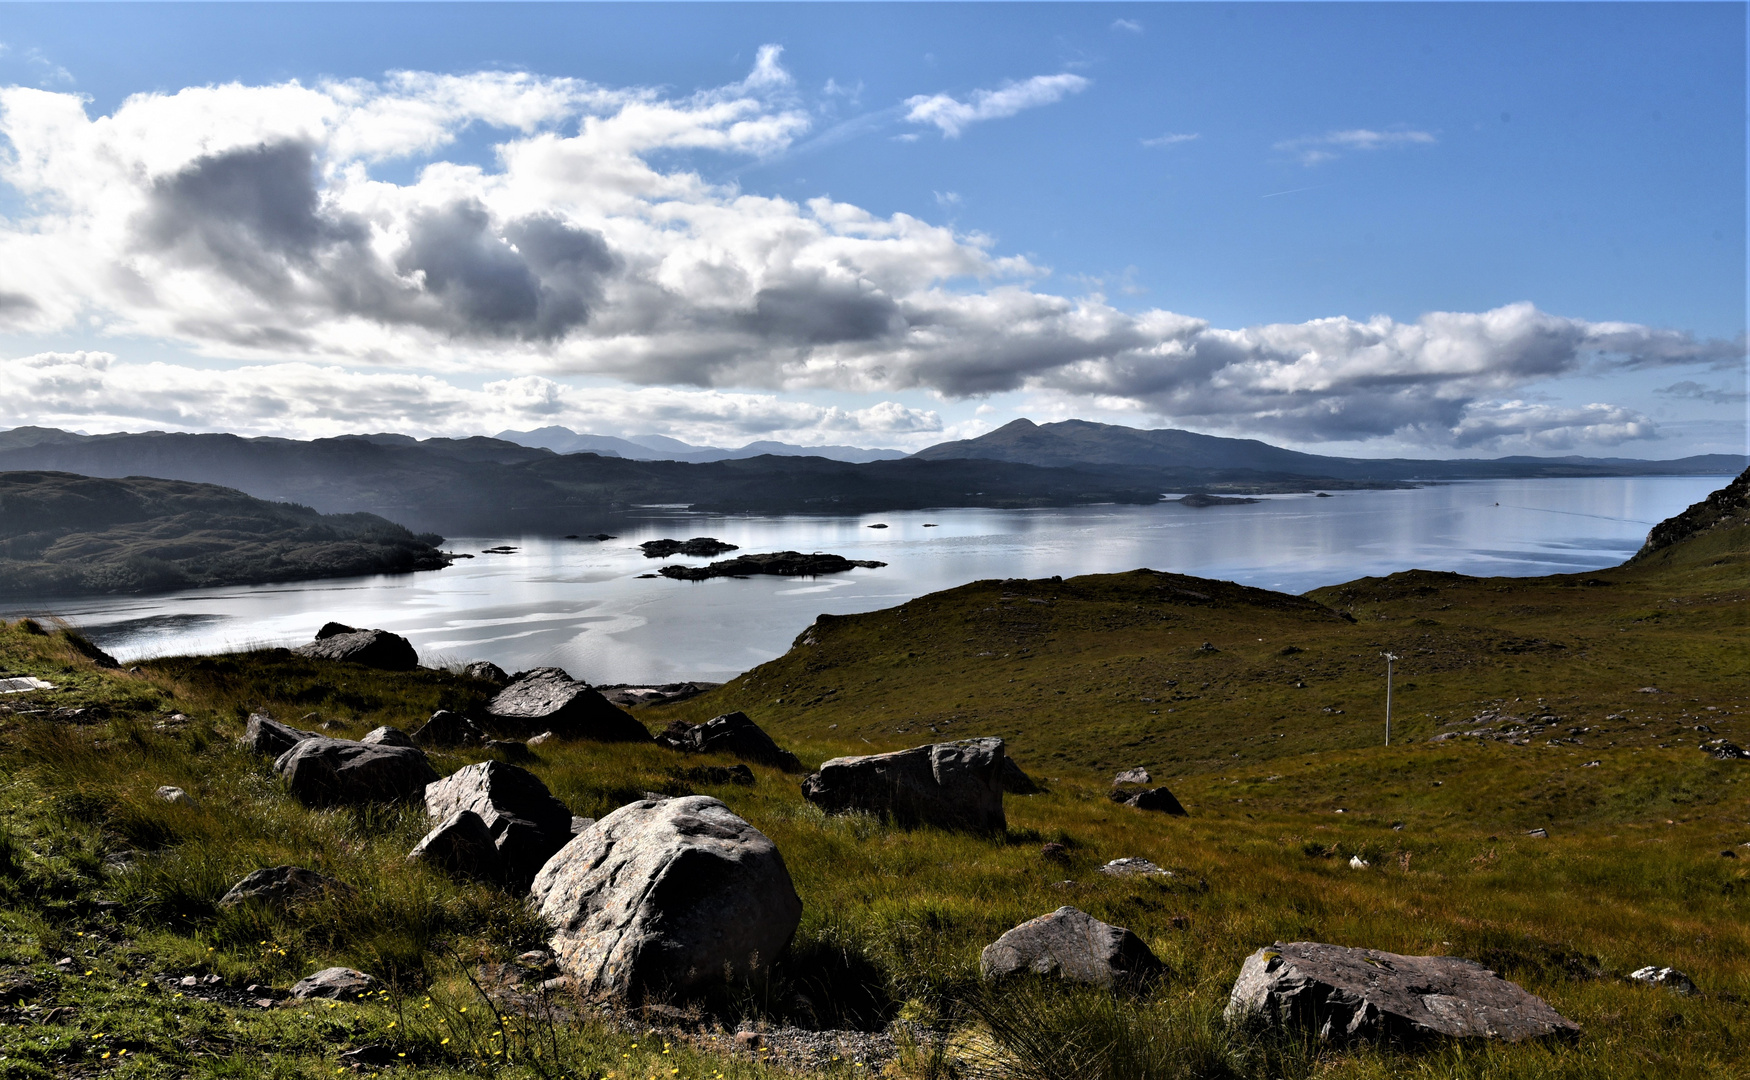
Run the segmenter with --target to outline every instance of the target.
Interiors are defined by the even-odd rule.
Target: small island
[[[704,567],[690,567],[675,565],[661,567],[659,573],[669,579],[695,581],[719,577],[745,577],[755,575],[797,576],[815,576],[849,571],[854,568],[879,568],[885,566],[884,562],[869,560],[851,560],[835,554],[819,553],[804,554],[792,551],[745,555],[712,563]]]
[[[738,545],[730,544],[711,537],[697,537],[684,541],[669,539],[660,539],[641,543],[639,546],[646,558],[666,558],[677,554],[700,557],[708,557],[739,549]]]
[[[1196,508],[1227,505],[1244,505],[1257,503],[1263,500],[1246,497],[1219,496],[1206,493],[1192,493],[1174,501],[1182,505]]]

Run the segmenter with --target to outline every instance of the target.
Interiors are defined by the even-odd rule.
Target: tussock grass
[[[546,745],[528,764],[574,812],[597,817],[648,790],[715,795],[777,842],[805,904],[797,938],[759,981],[726,989],[706,1004],[724,1021],[879,1029],[898,1018],[914,1025],[890,1076],[1350,1078],[1686,1077],[1740,1075],[1750,1010],[1750,857],[1750,794],[1750,763],[1712,760],[1695,748],[1706,737],[1749,742],[1750,675],[1742,661],[1750,576],[1742,540],[1718,531],[1627,568],[1568,578],[1504,581],[1410,574],[1353,583],[1303,600],[1149,573],[1049,582],[977,583],[892,610],[816,624],[791,653],[704,698],[639,714],[650,726],[742,707],[807,761],[961,735],[1002,734],[1046,790],[1009,798],[1006,836],[897,829],[865,815],[826,816],[800,799],[796,778],[756,765],[754,786],[702,786],[685,775],[698,762],[652,746]],[[391,674],[305,661],[281,650],[144,663],[138,673],[99,669],[62,627],[0,628],[0,668],[50,678],[61,690],[8,700],[0,724],[0,979],[28,974],[37,996],[0,1005],[0,1075],[334,1076],[339,1048],[386,1046],[399,1076],[758,1077],[784,1071],[705,1038],[694,1045],[619,1029],[573,1002],[515,1015],[491,1011],[468,977],[482,960],[500,964],[543,937],[524,905],[487,886],[455,882],[403,861],[426,822],[410,809],[307,810],[286,797],[268,765],[236,747],[244,716],[258,708],[354,737],[383,722],[411,729],[435,708],[476,709],[489,689],[450,670]],[[1243,957],[1274,940],[1310,940],[1476,958],[1539,994],[1585,1029],[1578,1042],[1545,1046],[1324,1047],[1226,1026],[1220,1012]],[[1009,927],[1066,903],[1137,932],[1168,966],[1164,979],[1138,997],[1028,983],[981,985],[978,952]],[[165,976],[204,974],[282,985],[331,963],[360,967],[384,981],[371,1001],[263,1011],[179,999]],[[288,862],[320,870],[349,888],[292,908],[218,907],[223,892],[247,871]],[[1104,797],[1112,767],[1143,763],[1175,790],[1191,816],[1171,819],[1118,806]],[[1481,709],[1562,717],[1529,743],[1429,736],[1471,728]],[[1379,747],[1377,651],[1402,655],[1394,746]],[[1685,999],[1625,980],[1645,963],[1682,968],[1704,991]],[[1140,855],[1174,872],[1164,879],[1109,878],[1101,865]],[[163,783],[190,791],[194,807],[158,800]],[[1067,862],[1041,858],[1044,840],[1066,844]],[[435,761],[444,773],[478,757],[458,752]]]

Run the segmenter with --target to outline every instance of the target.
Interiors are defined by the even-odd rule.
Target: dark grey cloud
[[[479,201],[464,200],[416,213],[408,220],[408,243],[389,266],[372,250],[370,228],[362,218],[324,204],[313,146],[287,140],[203,157],[153,184],[136,230],[136,246],[180,265],[213,271],[256,296],[273,315],[273,324],[250,325],[245,316],[230,324],[184,322],[183,331],[247,346],[297,346],[306,339],[287,319],[288,314],[314,322],[335,316],[358,315],[384,324],[420,326],[460,337],[556,340],[587,321],[601,298],[604,280],[623,266],[600,233],[575,227],[549,213],[531,215],[499,226]]]
[[[766,287],[756,295],[754,309],[743,321],[746,328],[772,340],[809,345],[875,340],[904,330],[904,322],[897,304],[889,297],[873,289],[823,282]]]

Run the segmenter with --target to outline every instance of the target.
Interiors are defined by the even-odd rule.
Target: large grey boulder
[[[789,943],[803,910],[783,860],[772,841],[714,798],[690,796],[630,803],[605,816],[571,842],[548,862],[533,883],[531,902],[555,930],[551,943],[562,968],[580,990],[590,995],[638,998],[648,994],[681,993],[710,983],[740,979],[767,969]]]
[[[570,809],[555,798],[539,778],[522,768],[499,761],[491,760],[471,765],[426,786],[424,796],[428,816],[443,821],[460,811],[470,811],[481,820],[497,853],[503,878],[512,889],[525,889],[546,862],[572,839]]]
[[[1029,972],[1092,985],[1137,984],[1160,973],[1164,966],[1143,941],[1130,930],[1105,923],[1073,907],[1064,906],[1051,913],[1029,920],[1011,929],[982,951],[980,968],[983,978],[996,979]]]
[[[261,902],[281,906],[322,897],[332,893],[351,893],[351,887],[329,877],[302,867],[287,865],[253,871],[235,883],[219,901],[219,906],[228,907],[251,901]]]
[[[794,754],[779,747],[771,737],[744,713],[738,711],[722,715],[697,725],[677,720],[655,738],[658,743],[669,748],[686,752],[713,752],[724,753],[750,761],[776,767],[788,772],[801,771],[800,762]]]
[[[268,714],[257,712],[248,717],[243,743],[256,753],[276,758],[304,739],[320,737],[317,733],[294,728],[274,720]]]
[[[491,881],[503,879],[503,865],[493,836],[480,816],[472,810],[462,809],[445,816],[407,855],[407,862],[421,862],[453,875]]]
[[[463,668],[463,674],[469,677],[502,685],[510,681],[509,676],[497,665],[488,661],[476,661],[468,664]]]
[[[360,630],[329,622],[318,632],[316,640],[292,651],[307,658],[354,663],[383,670],[406,671],[418,667],[418,654],[404,637],[379,629]]]
[[[519,673],[515,680],[488,703],[487,710],[490,720],[502,727],[524,735],[550,731],[563,739],[583,738],[607,742],[627,741],[650,742],[649,730],[627,713],[615,706],[586,683],[571,679],[561,668],[545,667]]]
[[[1000,832],[1007,827],[1002,805],[1004,744],[1000,738],[991,737],[928,745],[891,753],[830,759],[802,782],[803,797],[832,813],[855,809],[873,813],[904,826],[933,825],[944,828]]]
[[[1575,1036],[1581,1030],[1542,1000],[1473,961],[1443,956],[1412,956],[1308,942],[1276,944],[1248,956],[1235,983],[1225,1015],[1230,1022],[1256,1017],[1271,1026],[1309,1031],[1321,1039],[1380,1039],[1406,1042],[1434,1036],[1496,1039],[1511,1042],[1551,1036]]]
[[[275,767],[293,796],[308,806],[350,805],[420,799],[427,785],[439,778],[424,754],[418,748],[369,744],[330,738],[310,738],[302,741],[275,760]]]

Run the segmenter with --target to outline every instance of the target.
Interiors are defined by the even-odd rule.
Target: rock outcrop
[[[440,709],[434,712],[425,724],[418,728],[411,736],[413,743],[420,746],[448,747],[479,744],[487,740],[487,734],[480,727],[464,717],[447,710]]]
[[[351,893],[351,887],[319,873],[297,866],[286,865],[253,871],[234,884],[219,901],[219,907],[228,907],[251,901],[256,901],[276,905],[287,905],[336,893]]]
[[[308,806],[350,805],[420,799],[427,785],[439,778],[421,750],[410,747],[375,745],[330,738],[310,738],[302,741],[275,760],[275,767],[293,796]]]
[[[387,631],[376,629],[359,630],[336,623],[328,623],[318,632],[316,640],[292,651],[307,658],[354,663],[387,671],[407,671],[419,666],[417,652],[405,638]]]
[[[385,725],[373,729],[359,740],[363,745],[376,745],[410,747],[415,746],[414,740],[404,732],[394,727]]]
[[[260,712],[249,715],[243,742],[255,753],[276,758],[294,747],[297,743],[306,739],[320,737],[317,733],[291,727],[274,720],[268,714]]]
[[[714,752],[725,753],[745,760],[776,767],[788,772],[801,772],[801,764],[794,754],[779,747],[771,737],[744,713],[738,711],[722,715],[697,725],[677,720],[655,738],[658,743],[668,748],[686,752]]]
[[[1114,801],[1137,809],[1164,813],[1174,816],[1186,816],[1187,812],[1166,786],[1152,788],[1130,789],[1117,788],[1111,791],[1108,796]]]
[[[906,827],[925,825],[976,831],[1001,831],[1007,827],[1002,805],[1004,745],[1002,739],[991,737],[928,745],[891,753],[830,759],[802,782],[803,797],[831,812],[858,810],[872,813]]]
[[[407,861],[425,863],[449,874],[489,881],[502,881],[504,876],[503,865],[493,836],[480,816],[472,810],[455,810],[443,819],[408,853]]]
[[[295,1000],[318,999],[354,1001],[361,998],[372,990],[377,981],[370,976],[357,970],[343,967],[330,967],[317,972],[293,985],[289,994]]]
[[[616,742],[626,741],[645,742],[650,740],[649,732],[634,718],[608,701],[586,683],[572,679],[561,668],[543,667],[520,673],[514,681],[492,699],[487,708],[490,720],[498,725],[522,735],[551,731],[560,738]]]
[[[1473,961],[1443,956],[1410,956],[1309,942],[1271,945],[1245,959],[1225,1013],[1230,1022],[1256,1017],[1271,1026],[1297,1029],[1331,1040],[1367,1039],[1411,1042],[1433,1036],[1494,1039],[1512,1042],[1544,1037],[1578,1035],[1579,1029],[1542,1000]]]
[[[444,822],[463,810],[479,817],[497,853],[499,872],[508,886],[519,891],[527,887],[545,863],[572,839],[570,810],[552,795],[540,779],[523,768],[497,761],[485,761],[466,767],[425,787],[424,796],[428,816]]]
[[[1690,977],[1681,971],[1670,967],[1648,966],[1636,970],[1628,976],[1630,980],[1644,985],[1660,987],[1682,996],[1692,996],[1699,993],[1699,989]]]
[[[983,978],[996,979],[1028,972],[1075,982],[1104,986],[1138,984],[1162,972],[1163,964],[1137,935],[1125,928],[1109,925],[1075,908],[1066,906],[1015,926],[982,951],[980,967]]]
[[[803,910],[782,858],[773,842],[714,798],[691,796],[629,803],[596,822],[551,859],[534,881],[531,902],[556,930],[551,943],[562,969],[586,995],[638,998],[648,994],[677,994],[726,979],[740,980],[768,967],[790,942]]]
[[[468,677],[501,685],[508,683],[511,679],[499,666],[488,661],[476,661],[466,665],[463,669],[463,674]]]

